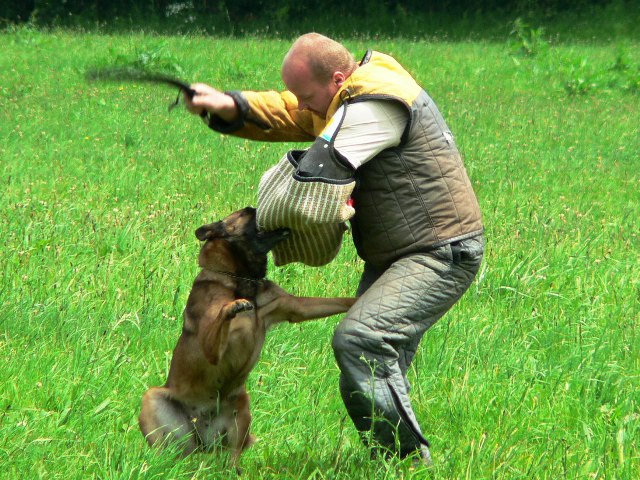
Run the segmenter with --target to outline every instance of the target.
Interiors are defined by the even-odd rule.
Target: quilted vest
[[[452,134],[432,99],[394,59],[381,53],[369,51],[358,68],[345,82],[331,104],[326,118],[333,115],[342,102],[353,103],[370,99],[396,101],[406,106],[410,117],[399,146],[385,150],[356,170],[356,187],[352,195],[356,213],[351,222],[355,246],[361,259],[379,267],[386,267],[399,258],[414,253],[425,252],[437,247],[482,233],[483,227],[478,203]]]

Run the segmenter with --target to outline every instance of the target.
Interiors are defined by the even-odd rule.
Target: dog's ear
[[[204,225],[198,228],[195,232],[196,237],[201,241],[209,240],[215,238],[222,238],[226,236],[226,232],[222,221]]]
[[[266,254],[271,250],[279,243],[285,239],[290,235],[290,230],[285,228],[271,231],[263,231],[258,233],[256,239],[256,250],[260,253]]]

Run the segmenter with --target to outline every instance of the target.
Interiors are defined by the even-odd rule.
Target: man
[[[392,57],[370,50],[358,64],[343,45],[313,32],[297,38],[283,61],[282,74],[286,92],[221,92],[203,84],[191,85],[197,93],[186,105],[192,113],[201,115],[213,130],[246,138],[269,141],[312,141],[309,153],[320,167],[333,161],[350,167],[357,182],[352,196],[355,215],[351,221],[355,247],[365,264],[358,290],[359,299],[337,327],[332,347],[340,370],[340,391],[349,415],[374,456],[395,454],[401,457],[413,455],[428,465],[431,461],[428,443],[421,431],[411,405],[406,374],[424,332],[449,310],[469,287],[478,271],[484,249],[483,228],[478,203],[451,133],[432,99]]]

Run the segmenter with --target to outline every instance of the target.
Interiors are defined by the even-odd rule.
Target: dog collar
[[[258,284],[262,283],[265,279],[258,279],[237,275],[230,272],[228,272],[217,270],[208,270],[214,273],[225,275],[235,279],[242,280]]]

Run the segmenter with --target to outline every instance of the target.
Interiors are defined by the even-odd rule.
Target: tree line
[[[108,22],[117,18],[134,20],[165,19],[171,21],[172,17],[179,20],[200,18],[217,19],[235,24],[258,19],[264,22],[290,23],[314,16],[329,19],[333,16],[350,16],[354,18],[375,14],[392,14],[400,12],[409,15],[438,15],[459,16],[493,12],[508,13],[534,11],[548,14],[579,10],[597,6],[605,6],[614,2],[602,0],[423,0],[314,0],[202,0],[17,0],[12,2],[0,2],[0,19],[5,23],[18,23],[30,21],[40,25],[59,25],[72,24],[74,19],[89,21]]]

